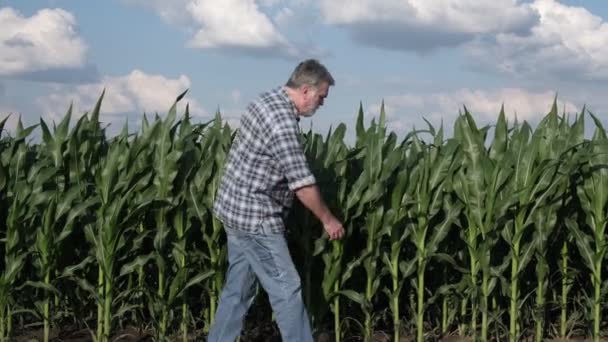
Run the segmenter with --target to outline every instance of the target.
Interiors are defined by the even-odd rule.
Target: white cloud
[[[519,2],[515,0],[439,0],[435,1],[421,0],[320,0],[320,9],[323,16],[329,24],[340,25],[351,29],[355,39],[363,43],[391,49],[416,50],[427,50],[442,46],[456,46],[473,38],[477,35],[501,32],[526,32],[538,19],[538,15],[529,4]]]
[[[272,7],[277,5],[283,1],[285,0],[259,0],[260,4],[265,7]]]
[[[168,2],[164,0],[120,0],[121,2],[129,5],[138,6],[150,9],[157,13],[162,20],[170,24],[182,24],[192,19],[189,13],[186,9],[187,5],[193,0],[172,0]]]
[[[441,111],[448,113],[450,108],[462,108],[462,105],[466,106],[469,111],[477,116],[483,121],[492,122],[497,118],[501,105],[504,104],[505,113],[507,118],[512,121],[516,119],[521,120],[535,121],[542,118],[548,113],[554,100],[556,95],[554,91],[549,91],[533,93],[520,88],[505,88],[492,91],[462,89],[453,94],[443,94],[436,97],[439,102]],[[569,101],[565,101],[557,99],[558,101],[566,111],[572,113],[578,110],[576,105]]]
[[[53,68],[67,68],[84,66],[87,47],[84,41],[78,34],[76,28],[76,20],[71,13],[61,9],[42,9],[30,17],[26,17],[10,7],[0,8],[0,22],[2,26],[0,33],[0,75],[12,75],[43,70]]]
[[[525,77],[552,76],[563,78],[594,80],[608,80],[608,23],[584,8],[564,5],[552,0],[536,0],[531,6],[540,14],[540,22],[531,30],[532,34],[527,36],[520,36],[510,33],[499,33],[494,40],[479,40],[467,46],[467,50],[475,61],[475,66],[508,74]]]
[[[357,42],[386,49],[425,52],[440,47],[462,47],[465,55],[470,56],[470,68],[482,72],[496,72],[528,79],[560,79],[605,81],[608,77],[608,22],[583,7],[570,6],[554,0],[497,0],[491,1],[477,0],[319,0],[319,8],[327,23],[346,28]]]
[[[518,4],[515,0],[497,0],[493,1],[473,0],[439,0],[435,1],[413,0],[321,0],[320,4],[322,13],[328,22],[334,24],[354,24],[358,23],[399,22],[414,24],[422,26],[431,26],[440,24],[444,29],[453,31],[473,33],[479,33],[517,29],[521,25],[523,20],[528,20],[533,13],[527,5]]]
[[[128,75],[116,77],[104,77],[101,82],[75,86],[76,87],[56,86],[55,92],[37,99],[37,104],[50,119],[55,120],[62,118],[70,103],[74,103],[74,113],[78,116],[92,108],[105,87],[106,92],[102,103],[101,112],[105,121],[122,121],[126,113],[140,115],[144,113],[151,114],[157,112],[161,114],[166,113],[179,94],[191,86],[188,76],[182,75],[175,79],[170,79],[160,75],[147,74],[139,70],[134,70]],[[181,114],[186,103],[190,103],[190,113],[194,116],[203,116],[208,114],[196,100],[187,97],[179,101],[181,105],[177,112]]]
[[[290,4],[282,5],[282,0],[273,0],[259,1],[260,5],[254,0],[178,0],[169,2],[162,0],[122,0],[124,3],[146,7],[152,9],[167,23],[185,28],[193,34],[187,45],[192,48],[215,49],[237,49],[243,52],[261,55],[276,55],[284,57],[299,55],[301,51],[294,46],[284,37],[268,14],[270,7],[282,6],[274,18],[282,25],[290,18],[290,7],[291,2],[298,4],[303,0],[291,0]]]
[[[316,45],[316,38],[319,33],[321,20],[317,12],[313,12],[312,0],[177,0],[170,2],[159,0],[120,0],[124,3],[152,9],[167,23],[185,29],[191,36],[186,45],[191,48],[212,49],[222,50],[240,54],[246,54],[258,57],[277,57],[291,59],[308,58],[312,57],[321,58],[329,55],[326,50]],[[291,38],[286,37],[283,32],[290,31]]]
[[[287,41],[276,29],[274,25],[266,15],[260,11],[254,0],[225,0],[221,1],[213,0],[193,0],[188,4],[187,9],[202,27],[198,31],[190,42],[190,46],[204,48],[227,47],[238,47],[261,48],[283,47],[287,45]]]
[[[385,108],[387,115],[387,120],[390,128],[402,133],[411,130],[413,126],[417,128],[426,128],[423,118],[427,119],[437,128],[443,122],[446,129],[451,132],[453,122],[465,105],[479,125],[492,124],[496,122],[501,107],[504,103],[505,114],[510,123],[514,123],[515,117],[519,121],[537,122],[549,112],[556,94],[552,91],[532,92],[519,88],[507,88],[492,90],[477,90],[464,88],[451,92],[428,94],[419,94],[409,93],[385,97]],[[558,98],[559,111],[573,114],[579,112],[581,108],[572,101]],[[368,107],[367,112],[378,116],[380,104],[375,104]]]
[[[280,27],[287,27],[290,23],[294,21],[296,14],[293,9],[292,9],[288,7],[283,7],[285,8],[280,9],[274,17],[274,22],[276,22],[277,26]]]

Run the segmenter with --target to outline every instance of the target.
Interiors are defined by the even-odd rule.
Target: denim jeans
[[[208,336],[208,342],[234,342],[241,332],[244,317],[253,301],[255,294],[256,280],[262,286],[268,295],[282,338],[283,342],[312,342],[313,340],[308,316],[302,298],[300,278],[291,258],[284,234],[249,234],[226,228],[229,266],[227,273],[226,282],[222,291],[214,322]]]

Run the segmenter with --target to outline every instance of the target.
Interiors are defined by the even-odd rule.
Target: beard
[[[301,115],[305,117],[309,117],[313,116],[316,112],[318,108],[318,106],[317,106],[305,112],[302,112]]]

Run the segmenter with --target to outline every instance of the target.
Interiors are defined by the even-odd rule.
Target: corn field
[[[535,129],[527,122],[508,122],[502,109],[495,124],[479,127],[465,107],[459,115],[450,134],[431,125],[401,137],[387,130],[384,111],[367,124],[361,106],[355,123],[355,143],[345,143],[346,127],[343,123],[321,135],[310,130],[302,133],[303,147],[327,204],[345,224],[346,238],[329,242],[316,218],[298,203],[287,223],[291,252],[301,275],[304,298],[315,331],[329,333],[334,341],[372,341],[377,332],[385,332],[396,342],[405,337],[419,341],[436,340],[449,335],[469,336],[475,340],[541,341],[548,338],[586,336],[598,341],[607,333],[606,231],[608,216],[608,138],[600,120],[586,109],[572,117],[558,113],[556,102]],[[120,134],[109,138],[99,118],[103,94],[94,109],[73,123],[71,107],[59,124],[44,122],[25,128],[20,120],[14,132],[4,131],[5,119],[0,124],[0,341],[7,341],[27,328],[40,327],[45,342],[66,325],[87,328],[93,341],[113,341],[119,328],[131,325],[152,331],[156,340],[202,340],[212,324],[227,267],[225,238],[221,224],[210,212],[226,156],[235,133],[218,114],[212,122],[194,124],[187,110],[178,115],[175,103],[166,115],[144,118],[135,134],[126,125]],[[585,119],[594,121],[593,138],[584,138]],[[35,130],[40,132],[40,143],[32,143]]]

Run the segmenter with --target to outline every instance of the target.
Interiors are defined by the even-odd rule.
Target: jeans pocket
[[[259,265],[264,271],[267,275],[273,278],[279,277],[280,272],[272,252],[271,248],[263,241],[264,237],[252,236],[250,238],[251,244],[251,248],[253,252],[259,261]]]

